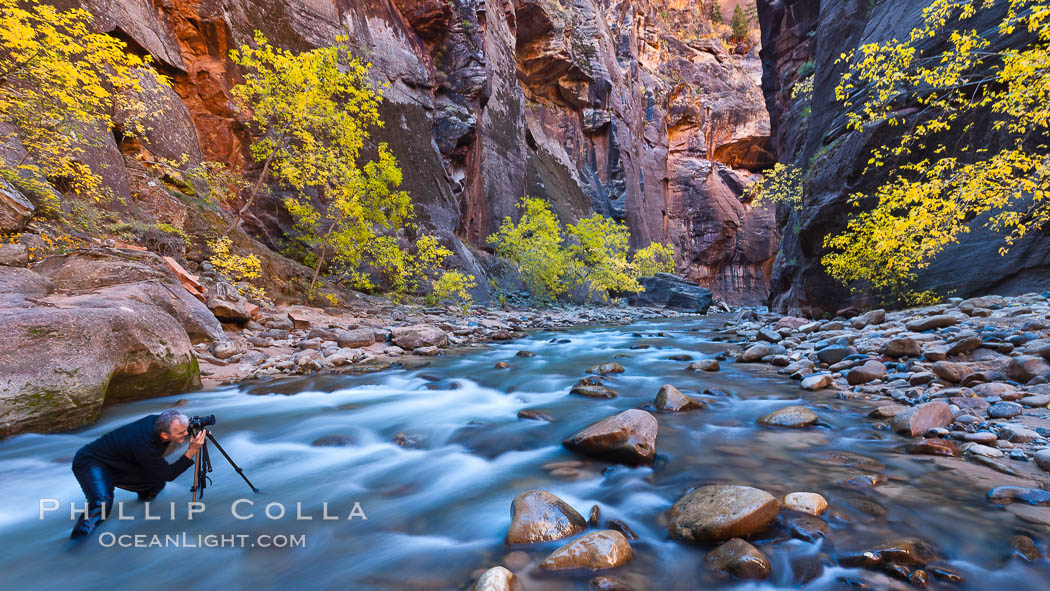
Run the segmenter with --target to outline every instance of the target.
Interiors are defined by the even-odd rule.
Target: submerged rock
[[[613,362],[609,362],[590,367],[587,369],[586,373],[601,374],[603,375],[611,373],[622,373],[626,370],[619,363]]]
[[[802,428],[810,426],[817,422],[819,418],[814,412],[807,408],[800,406],[789,406],[772,412],[759,418],[757,422],[761,425],[789,428]]]

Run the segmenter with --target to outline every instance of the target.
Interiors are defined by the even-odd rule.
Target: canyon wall
[[[375,82],[388,84],[382,109],[385,126],[372,132],[373,142],[388,142],[406,174],[404,183],[423,222],[456,252],[457,264],[484,279],[496,268],[484,242],[506,216],[516,217],[515,205],[524,194],[546,197],[565,223],[598,211],[628,224],[634,248],[657,240],[674,246],[679,274],[710,287],[720,299],[733,303],[764,302],[778,238],[772,208],[752,206],[741,194],[756,172],[774,161],[769,141],[769,121],[758,83],[760,68],[754,49],[742,46],[728,51],[695,4],[682,1],[528,0],[81,0],[76,3],[98,16],[98,27],[124,40],[137,52],[150,55],[173,82],[173,89],[155,89],[157,111],[150,134],[134,147],[114,143],[99,160],[120,163],[120,151],[144,150],[153,155],[213,159],[253,169],[245,148],[251,139],[229,93],[240,77],[227,53],[261,30],[274,44],[297,51],[330,44],[339,33],[348,33],[357,55],[372,63]],[[281,203],[282,189],[274,186],[244,220],[247,231],[275,250],[292,225]],[[147,192],[117,166],[107,168],[107,181],[122,195],[142,196]],[[482,279],[476,295],[486,298],[489,285]]]
[[[834,90],[847,64],[838,61],[841,54],[867,43],[907,38],[909,31],[921,22],[923,10],[930,2],[849,0],[759,0],[758,9],[762,35],[762,87],[771,119],[772,143],[778,161],[797,165],[804,173],[804,200],[799,211],[783,205],[777,215],[782,238],[772,275],[769,306],[778,311],[818,316],[851,306],[877,306],[882,302],[868,290],[852,291],[828,277],[821,264],[824,236],[842,231],[853,212],[847,198],[854,193],[872,194],[884,177],[864,173],[872,148],[891,141],[914,120],[915,106],[902,102],[897,113],[906,123],[893,129],[885,123],[868,127],[863,133],[846,130],[846,111],[834,98]],[[1014,245],[1006,257],[998,254],[1003,238],[983,228],[984,218],[971,221],[971,231],[936,257],[930,267],[920,272],[914,289],[935,291],[943,296],[969,297],[987,294],[1013,295],[1050,288],[1050,230],[1036,231]],[[961,120],[957,129],[970,124],[982,145],[994,150],[997,140],[986,113],[978,112]],[[972,26],[981,31],[993,31],[1004,15],[1002,6],[980,11]],[[795,83],[813,73],[813,96],[807,100],[791,99]],[[929,40],[933,50],[946,39]],[[951,146],[952,137],[941,138]]]

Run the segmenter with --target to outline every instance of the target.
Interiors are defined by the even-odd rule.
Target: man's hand
[[[207,431],[202,428],[190,441],[188,449],[185,456],[192,459],[197,452],[203,445],[205,443],[205,439],[207,435]]]

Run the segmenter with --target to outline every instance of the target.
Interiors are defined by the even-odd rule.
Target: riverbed
[[[0,565],[5,589],[140,588],[167,584],[178,587],[337,589],[466,589],[483,569],[509,562],[527,589],[584,590],[594,573],[546,574],[537,565],[564,541],[508,548],[504,543],[513,497],[530,489],[549,490],[586,516],[596,504],[604,522],[617,519],[637,534],[630,563],[608,572],[640,590],[715,589],[840,589],[862,581],[876,589],[908,585],[874,572],[835,566],[835,555],[905,538],[920,538],[936,548],[946,566],[964,577],[963,583],[932,582],[931,588],[984,590],[1008,585],[1011,591],[1048,589],[1050,574],[1046,559],[1031,564],[1012,556],[1011,538],[1025,534],[1043,543],[1050,538],[1050,507],[1010,511],[984,500],[989,487],[1012,482],[991,470],[961,467],[967,460],[902,454],[903,439],[865,418],[873,403],[841,397],[837,391],[803,392],[796,382],[766,366],[722,361],[720,372],[687,372],[688,361],[713,357],[731,348],[717,333],[726,316],[708,316],[533,333],[519,340],[486,345],[468,353],[434,358],[428,366],[362,375],[333,375],[251,383],[106,407],[99,423],[73,433],[19,436],[0,442]],[[255,494],[212,445],[213,480],[205,490],[204,507],[188,507],[192,469],[167,486],[147,511],[131,492],[117,490],[127,520],[109,519],[86,542],[69,542],[70,504],[84,501],[68,464],[78,447],[120,425],[179,402],[187,415],[216,414],[215,437],[261,492]],[[751,540],[772,562],[772,577],[761,584],[714,579],[702,566],[707,548],[675,542],[667,533],[666,513],[674,501],[694,486],[717,483],[750,485],[778,496],[797,491],[819,492],[828,500],[827,537],[808,543],[775,526]],[[560,445],[565,436],[608,416],[649,403],[666,382],[708,402],[708,409],[659,415],[658,455],[652,466],[630,467],[583,459]],[[588,368],[612,360],[626,369],[605,383],[620,396],[597,400],[568,394]],[[787,405],[807,405],[821,417],[818,426],[800,431],[758,427],[756,418]],[[554,421],[519,419],[522,410],[539,410]],[[856,485],[867,474],[886,480],[876,486]]]

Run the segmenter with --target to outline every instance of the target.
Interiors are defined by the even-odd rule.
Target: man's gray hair
[[[189,420],[185,414],[175,409],[169,409],[160,413],[155,424],[155,434],[170,433],[173,423],[188,424]]]

